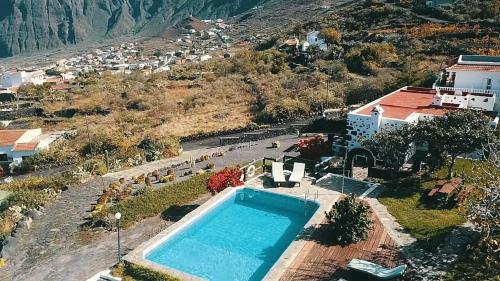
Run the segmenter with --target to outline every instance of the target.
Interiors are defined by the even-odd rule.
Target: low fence
[[[228,145],[247,142],[256,141],[272,138],[284,135],[296,133],[299,129],[306,126],[306,124],[293,124],[288,127],[284,128],[271,128],[261,131],[248,132],[244,133],[240,136],[236,136],[220,137],[219,138],[220,145]]]

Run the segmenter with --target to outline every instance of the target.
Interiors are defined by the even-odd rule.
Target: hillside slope
[[[245,11],[266,0],[118,0],[112,1],[104,0],[5,0],[0,2],[0,57],[6,57],[21,53],[60,47],[70,44],[75,44],[117,37],[124,34],[137,33],[143,35],[160,35],[164,30],[191,15],[201,18],[229,17]]]

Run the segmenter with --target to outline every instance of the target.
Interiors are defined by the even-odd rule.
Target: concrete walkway
[[[369,204],[372,210],[377,216],[380,220],[386,230],[391,237],[400,247],[404,247],[409,246],[416,242],[417,240],[405,231],[403,227],[397,222],[396,218],[391,215],[388,211],[386,207],[379,202],[376,198],[368,198],[364,200],[366,200]]]

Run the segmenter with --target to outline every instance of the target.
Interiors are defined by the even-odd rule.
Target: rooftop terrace
[[[430,115],[441,116],[445,114],[447,110],[446,108],[438,108],[432,105],[433,96],[435,95],[436,91],[432,89],[408,87],[396,91],[381,98],[355,111],[352,113],[370,116],[374,107],[378,105],[382,106],[384,110],[383,117],[403,120],[413,113],[432,114]]]

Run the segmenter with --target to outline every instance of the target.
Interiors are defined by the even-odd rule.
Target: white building
[[[203,61],[201,62],[206,61],[212,59],[212,56],[207,54],[205,54],[200,57],[200,61]]]
[[[455,1],[453,0],[426,0],[426,6],[429,7],[438,7],[444,5],[451,4]]]
[[[437,116],[443,116],[447,111],[461,109],[475,109],[482,110],[489,113],[492,117],[491,125],[495,128],[498,124],[499,120],[498,114],[492,110],[496,102],[496,97],[492,94],[464,92],[459,90],[453,92],[449,91],[415,87],[404,87],[380,98],[348,113],[347,122],[347,131],[348,151],[361,147],[360,138],[370,138],[376,133],[388,129],[395,128],[403,124],[410,124],[414,123]]]
[[[307,41],[309,44],[309,46],[317,45],[320,50],[324,51],[328,49],[328,46],[326,42],[322,37],[321,39],[320,32],[318,31],[314,31],[307,33]]]
[[[39,70],[34,71],[11,71],[4,73],[2,81],[2,85],[9,88],[16,87],[30,83],[36,85],[42,85],[45,81],[45,72]]]
[[[500,56],[483,56],[463,55],[459,57],[456,63],[446,68],[439,80],[435,83],[434,88],[442,90],[453,91],[472,92],[479,93],[492,94],[496,97],[497,103],[495,106],[495,111],[500,111]]]
[[[51,143],[52,143],[61,137],[64,132],[58,132],[43,134],[41,129],[29,129],[27,130],[0,130],[0,162],[12,162],[16,165],[20,164],[26,157],[31,157],[38,151],[48,149]]]

